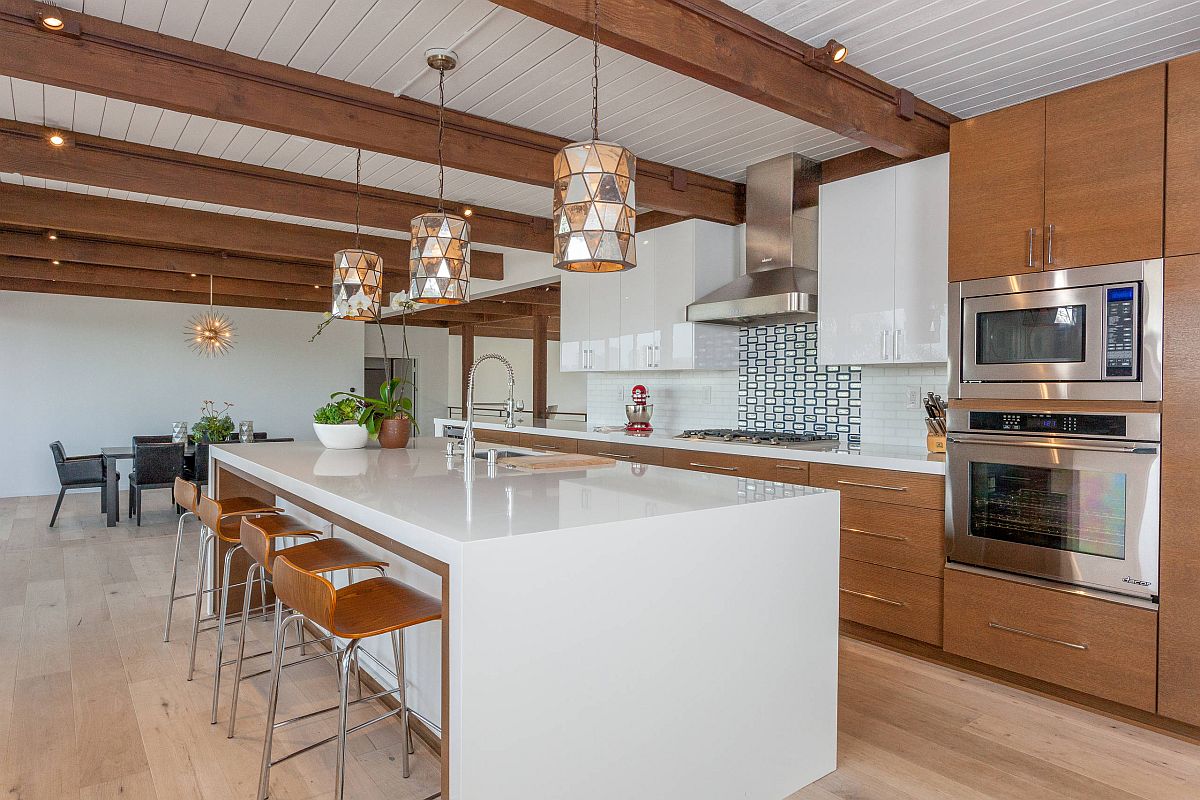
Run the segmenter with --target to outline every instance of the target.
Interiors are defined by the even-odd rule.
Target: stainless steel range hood
[[[734,325],[745,327],[764,324],[808,322],[817,319],[817,259],[819,164],[796,154],[788,154],[749,167],[747,171],[746,226],[746,274],[689,305],[687,309],[687,321]]]

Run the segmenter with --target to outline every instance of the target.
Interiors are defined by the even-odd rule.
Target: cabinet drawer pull
[[[897,607],[905,607],[907,604],[903,602],[889,599],[867,593],[841,588],[839,592]]]
[[[596,452],[597,456],[602,456],[625,460],[631,460],[632,456],[622,454],[599,451]]]
[[[1088,650],[1089,646],[1085,643],[1077,643],[1056,639],[1035,633],[989,621],[988,626],[990,628],[1025,636],[1037,640],[1049,643],[1061,645],[1076,650]]]
[[[547,450],[558,451],[562,449],[561,447],[549,445],[532,445],[532,449],[537,450]]]
[[[908,491],[908,487],[899,487],[842,480],[837,480],[836,483],[841,485],[898,492],[904,492]]]
[[[689,466],[704,469],[712,469],[731,472],[735,472],[739,469],[737,467],[712,465],[695,462],[689,462]]]
[[[808,469],[807,465],[797,466],[795,465],[777,464],[776,463],[775,468],[779,469],[797,471],[807,471]]]
[[[902,542],[908,541],[908,537],[874,532],[860,529],[843,527],[840,529],[844,532],[857,534],[877,538]]]

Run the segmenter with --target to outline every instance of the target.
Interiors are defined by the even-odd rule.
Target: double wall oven
[[[1155,601],[1158,593],[1159,509],[1161,422],[1155,405],[1139,411],[1140,401],[1156,401],[1162,398],[1162,260],[1153,260],[951,284],[951,396],[960,400],[948,413],[946,530],[949,561],[1030,576]],[[1075,401],[1062,410],[1061,400]]]

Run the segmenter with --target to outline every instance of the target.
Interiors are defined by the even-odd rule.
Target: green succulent
[[[319,424],[334,425],[341,424],[347,420],[338,404],[330,403],[314,411],[313,418],[314,422]]]

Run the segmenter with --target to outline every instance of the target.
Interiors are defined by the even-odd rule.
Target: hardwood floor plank
[[[74,731],[74,712],[71,699],[71,675],[69,670],[18,678],[14,686],[12,719],[7,738],[3,765],[4,789],[8,796],[22,800],[71,800],[78,798],[77,759]]]

